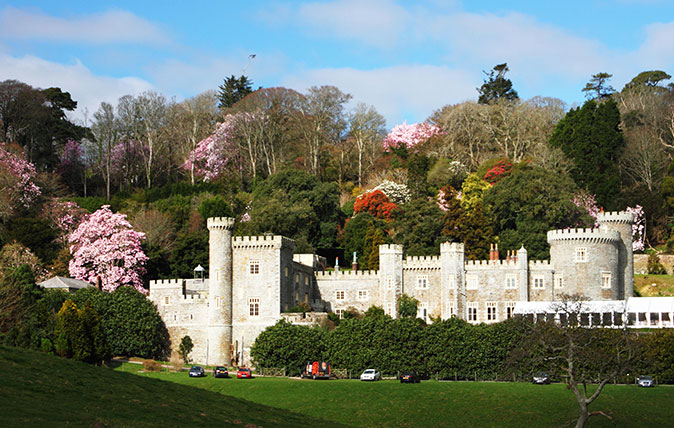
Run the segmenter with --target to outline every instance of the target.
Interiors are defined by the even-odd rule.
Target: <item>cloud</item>
[[[328,35],[333,34],[342,39],[355,40],[380,48],[391,49],[402,34],[402,30],[411,22],[411,16],[407,11],[390,0],[339,0],[334,2],[324,3],[310,3],[304,4],[299,8],[298,15],[301,25],[310,27],[322,34]]]
[[[639,60],[642,64],[647,64],[652,68],[666,68],[671,67],[674,60],[674,21],[666,23],[656,23],[649,25],[645,28],[645,39],[637,53]]]
[[[387,118],[389,127],[406,120],[409,122],[421,120],[431,115],[433,111],[445,105],[476,98],[475,87],[479,85],[474,75],[444,66],[411,65],[409,66],[398,66],[369,70],[358,70],[351,68],[339,68],[308,70],[285,78],[283,84],[300,91],[305,91],[309,86],[333,85],[354,96],[354,102],[362,101],[375,106],[378,111]]]
[[[0,37],[7,39],[23,39],[53,42],[72,42],[88,44],[127,43],[139,44],[158,45],[170,43],[170,38],[162,30],[152,23],[129,12],[120,10],[115,10],[69,18],[49,16],[39,12],[31,12],[11,7],[7,7],[0,11]]]
[[[104,101],[115,105],[119,97],[129,94],[135,95],[153,88],[151,84],[142,79],[134,77],[125,77],[119,78],[95,75],[79,61],[70,65],[56,63],[32,56],[15,57],[0,52],[0,81],[11,79],[18,80],[38,88],[59,87],[71,93],[73,99],[78,102],[78,108],[75,115],[77,119],[83,119],[85,110],[88,111],[89,117],[98,109],[100,103]]]

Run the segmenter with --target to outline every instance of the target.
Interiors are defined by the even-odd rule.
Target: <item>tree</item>
[[[404,212],[396,216],[392,223],[392,228],[394,232],[394,242],[404,245],[406,254],[412,256],[418,256],[439,253],[440,243],[442,239],[443,219],[444,213],[438,206],[436,202],[423,199],[415,199],[405,205]]]
[[[94,122],[92,126],[92,131],[95,137],[96,145],[95,155],[96,163],[103,175],[106,189],[106,200],[110,200],[111,192],[112,164],[112,150],[116,146],[121,135],[120,123],[118,119],[115,115],[113,106],[108,103],[102,102],[99,108],[94,114]]]
[[[22,156],[12,153],[6,145],[0,143],[0,222],[30,207],[38,198],[42,192],[35,182],[37,174],[36,170],[32,163],[25,160]]]
[[[417,310],[419,302],[416,298],[409,296],[403,293],[397,300],[397,312],[399,317],[404,318],[413,318],[417,316]]]
[[[441,134],[441,129],[434,125],[427,123],[415,123],[408,125],[405,121],[403,123],[394,127],[387,135],[383,142],[383,147],[386,149],[390,149],[402,147],[409,149],[411,149],[427,141],[433,137]]]
[[[80,310],[72,300],[67,299],[57,314],[57,323],[55,331],[55,347],[58,354],[64,357],[86,362],[98,364],[109,356],[109,352],[101,326],[101,318],[91,306],[86,305]]]
[[[111,291],[122,285],[130,285],[143,293],[148,293],[143,287],[142,276],[144,272],[143,266],[148,259],[141,248],[141,242],[145,234],[135,231],[127,220],[125,215],[113,213],[108,205],[104,205],[79,225],[75,231],[69,236],[70,250],[73,257],[69,265],[70,276],[95,284],[99,282],[104,290]]]
[[[620,128],[620,113],[614,100],[608,100],[599,104],[593,100],[588,100],[582,107],[571,110],[557,125],[550,139],[550,145],[554,148],[560,148],[573,163],[570,174],[577,185],[596,195],[598,203],[608,209],[614,209],[616,197],[620,189],[620,180],[618,162],[625,144],[623,135]]]
[[[219,86],[218,98],[219,102],[218,107],[222,109],[231,107],[246,96],[252,92],[252,81],[249,80],[247,76],[242,75],[237,79],[233,74],[229,77],[225,78],[224,83]]]
[[[375,108],[364,103],[358,103],[355,109],[349,117],[349,134],[354,141],[358,152],[358,186],[362,186],[363,170],[363,158],[368,154],[374,152],[373,147],[377,145],[384,136],[385,132],[385,120],[383,116],[377,112]],[[372,158],[368,160],[367,164],[371,166],[375,159]]]
[[[235,144],[234,139],[236,126],[235,121],[235,116],[230,114],[225,117],[223,122],[216,124],[215,132],[199,142],[190,154],[182,167],[204,181],[214,181],[221,177],[225,174],[226,169],[233,159],[237,157],[238,149]]]
[[[601,101],[607,98],[616,91],[612,86],[607,84],[608,80],[612,77],[612,75],[604,72],[599,72],[601,73],[594,74],[590,80],[582,90],[586,95],[590,99],[594,99],[598,101]]]
[[[575,427],[583,428],[589,417],[596,415],[601,415],[611,419],[609,415],[599,411],[590,412],[589,407],[599,396],[608,382],[628,372],[636,353],[636,341],[634,333],[628,329],[594,328],[583,327],[583,319],[592,316],[582,296],[561,296],[561,303],[551,304],[550,310],[560,315],[560,321],[540,321],[530,326],[530,331],[514,354],[528,358],[561,373],[568,388],[574,395],[578,404],[579,414]],[[588,384],[597,384],[596,389],[588,388]]]
[[[506,79],[505,76],[509,69],[506,63],[496,65],[488,74],[486,71],[482,71],[488,78],[478,90],[479,95],[478,102],[480,104],[488,104],[497,102],[502,99],[512,101],[519,98],[517,93],[512,87],[512,83],[510,79]]]
[[[655,87],[659,85],[659,83],[665,80],[669,80],[672,76],[661,70],[653,70],[651,71],[644,71],[640,73],[636,76],[629,82],[624,87],[623,91],[636,88],[636,87],[641,86]]]
[[[357,197],[353,208],[355,216],[356,215],[362,212],[366,212],[376,218],[386,220],[392,219],[395,214],[400,211],[399,207],[394,203],[389,201],[388,197],[380,190],[375,190],[363,194]]]
[[[189,363],[190,360],[189,355],[193,348],[193,343],[190,336],[187,335],[182,337],[179,347],[178,352],[179,356],[183,359],[184,363]]]

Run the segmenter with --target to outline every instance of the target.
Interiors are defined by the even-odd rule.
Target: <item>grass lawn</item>
[[[674,275],[663,275],[641,274],[635,274],[634,279],[634,287],[643,297],[660,296],[674,296]]]
[[[0,346],[0,427],[217,427],[236,426],[250,428],[256,427],[341,426],[336,423],[269,407],[204,389],[94,366],[40,353],[15,348]]]
[[[185,373],[142,373],[141,376],[194,386],[227,395],[241,398],[265,405],[353,426],[373,427],[560,427],[575,419],[577,408],[572,393],[562,384],[536,385],[521,383],[489,383],[424,381],[419,384],[401,384],[395,380],[367,383],[354,380],[340,380],[320,381],[274,378],[235,379],[191,378]],[[662,386],[651,389],[642,389],[635,386],[609,385],[596,402],[591,405],[591,410],[602,410],[612,415],[618,427],[671,427],[674,413],[674,387]],[[609,420],[594,416],[587,427],[613,427]],[[117,370],[138,372],[140,366],[124,365]]]

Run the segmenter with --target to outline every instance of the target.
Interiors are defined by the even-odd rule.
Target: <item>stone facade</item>
[[[405,257],[402,245],[380,245],[380,269],[376,271],[324,271],[325,260],[311,254],[294,254],[295,242],[282,236],[231,237],[233,219],[209,219],[209,278],[202,280],[169,280],[151,281],[149,297],[156,305],[169,330],[174,345],[185,335],[190,335],[195,346],[191,355],[195,362],[206,364],[248,364],[250,346],[264,329],[283,318],[298,324],[318,323],[325,319],[325,312],[341,313],[352,308],[363,312],[375,304],[395,318],[397,298],[404,293],[419,300],[418,316],[428,321],[455,316],[474,323],[502,321],[512,316],[516,302],[552,302],[561,294],[581,293],[593,300],[623,300],[631,296],[633,284],[632,239],[631,233],[632,213],[600,213],[598,229],[576,229],[549,231],[548,236],[551,257],[549,261],[529,260],[526,249],[522,248],[502,260],[496,255],[492,260],[466,261],[463,243],[442,243],[439,256]],[[310,305],[315,312],[304,315],[284,313],[301,302]]]

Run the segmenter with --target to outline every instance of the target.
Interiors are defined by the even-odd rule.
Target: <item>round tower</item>
[[[619,299],[623,300],[633,296],[634,269],[633,266],[633,249],[632,228],[634,221],[634,214],[624,211],[619,212],[607,212],[598,214],[597,219],[600,229],[617,231],[620,235],[621,243],[619,250],[619,271],[621,275],[621,283],[622,287]]]
[[[397,310],[396,305],[398,297],[404,292],[403,287],[403,246],[395,244],[385,244],[379,246],[379,264],[380,286],[380,296],[383,296],[384,310],[394,318],[397,318]]]
[[[207,226],[209,233],[209,291],[207,349],[208,349],[207,364],[216,365],[231,365],[232,321],[232,231],[235,220],[231,218],[207,218]]]

